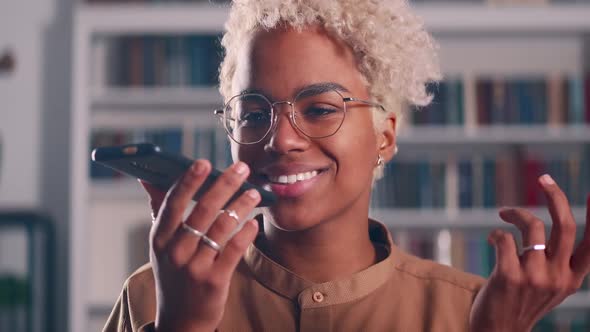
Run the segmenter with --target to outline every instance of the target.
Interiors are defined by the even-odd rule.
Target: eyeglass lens
[[[278,108],[273,106],[263,95],[255,94],[244,94],[232,98],[226,106],[224,114],[224,125],[234,140],[241,143],[254,143],[260,141],[272,128]],[[301,93],[295,98],[293,106],[294,112],[293,116],[296,127],[304,134],[313,138],[326,137],[332,135],[340,128],[345,116],[345,105],[342,95],[333,89],[316,94]]]

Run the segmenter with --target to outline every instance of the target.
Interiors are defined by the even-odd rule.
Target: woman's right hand
[[[220,210],[235,193],[248,176],[249,168],[244,162],[238,162],[227,169],[195,205],[188,216],[183,220],[186,209],[193,196],[204,182],[211,169],[211,164],[205,160],[198,160],[166,194],[144,182],[142,184],[150,196],[151,211],[156,217],[150,233],[150,255],[156,286],[157,308],[155,326],[157,331],[215,331],[222,318],[229,291],[230,280],[237,265],[249,245],[255,238],[258,228],[256,220],[252,219],[247,221],[239,232],[230,238],[230,234],[238,227],[237,221],[226,213],[219,214]],[[233,210],[242,218],[250,214],[260,200],[260,194],[253,189],[242,194],[226,208]],[[222,250],[218,252],[203,242],[201,237],[196,236],[183,228],[182,222],[195,229],[206,233],[207,237],[221,245]]]

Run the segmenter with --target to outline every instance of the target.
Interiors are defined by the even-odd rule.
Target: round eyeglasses
[[[214,114],[220,117],[222,123],[230,138],[239,144],[255,144],[260,142],[273,130],[278,120],[278,113],[276,106],[280,104],[286,104],[290,106],[289,118],[293,126],[302,133],[311,138],[324,138],[334,135],[342,125],[346,116],[348,102],[357,102],[376,107],[385,112],[384,107],[379,104],[351,97],[345,97],[335,88],[322,89],[303,90],[291,101],[282,101],[272,102],[262,94],[254,93],[243,93],[230,98],[223,108],[215,110]]]

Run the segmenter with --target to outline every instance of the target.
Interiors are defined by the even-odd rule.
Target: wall
[[[41,76],[42,48],[42,27],[51,15],[50,4],[51,0],[39,0],[33,6],[27,1],[3,1],[0,5],[0,52],[6,48],[10,48],[15,56],[16,60],[15,70],[9,75],[1,75],[0,80],[0,134],[2,138],[2,163],[0,170],[0,207],[37,207],[39,203],[39,149],[41,94],[42,96]]]
[[[15,71],[8,75],[0,75],[0,134],[2,141],[2,160],[0,166],[0,209],[35,209],[48,214],[55,222],[56,240],[57,244],[55,274],[56,281],[55,318],[56,326],[48,327],[47,331],[67,331],[67,281],[68,233],[67,229],[68,197],[69,120],[70,76],[71,11],[74,0],[24,0],[20,1],[0,1],[0,54],[5,47],[11,47],[17,61]]]

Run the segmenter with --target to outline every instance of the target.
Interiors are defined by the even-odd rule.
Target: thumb
[[[161,205],[164,200],[166,193],[160,190],[151,184],[139,179],[138,180],[139,182],[146,192],[147,192],[150,199],[150,206],[154,217],[157,216]]]

